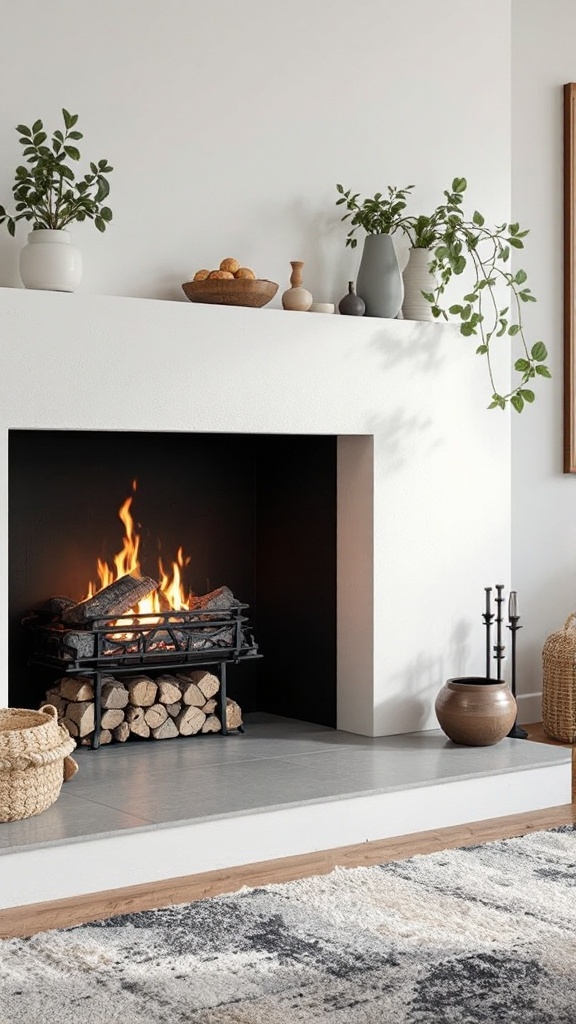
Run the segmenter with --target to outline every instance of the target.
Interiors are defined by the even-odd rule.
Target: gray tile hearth
[[[80,768],[75,778],[65,785],[57,802],[42,814],[22,821],[0,824],[0,855],[24,849],[57,845],[84,839],[118,835],[127,830],[147,830],[178,823],[231,817],[254,811],[295,806],[348,797],[417,788],[445,782],[514,773],[530,769],[564,764],[570,760],[570,752],[560,747],[507,739],[492,747],[457,747],[438,731],[379,738],[368,738],[266,714],[247,715],[245,732],[157,742],[146,741],[103,747],[98,752],[80,748],[75,754]]]

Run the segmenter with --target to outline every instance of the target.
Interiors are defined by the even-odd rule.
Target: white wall
[[[353,6],[343,0],[293,0],[288,4],[271,4],[265,0],[202,2],[192,0],[101,0],[92,9],[71,0],[5,0],[2,10],[3,53],[0,63],[0,202],[7,206],[20,150],[14,125],[41,117],[50,130],[57,126],[62,105],[80,115],[82,170],[86,160],[106,157],[114,167],[110,200],[115,220],[102,237],[91,224],[77,225],[73,238],[83,249],[85,269],[82,291],[185,300],[179,286],[200,266],[214,266],[229,254],[282,285],[274,306],[288,283],[291,259],[305,260],[304,279],[318,300],[339,300],[360,255],[344,248],[346,230],[335,205],[337,181],[368,195],[391,184],[416,184],[420,211],[434,206],[455,175],[469,176],[476,205],[496,219],[505,219],[509,208],[509,0],[446,0],[432,5],[426,0],[362,0]],[[18,286],[17,255],[28,229],[21,224],[17,241],[0,231],[0,285]],[[483,67],[490,54],[490,74],[470,74],[470,67]]]
[[[531,410],[513,418],[513,581],[519,592],[524,630],[519,635],[519,688],[526,694],[540,694],[542,684],[541,651],[546,635],[562,627],[569,613],[576,610],[576,475],[562,475],[563,332],[563,219],[562,138],[563,83],[576,81],[576,7],[571,0],[513,0],[513,125],[512,172],[514,218],[530,229],[527,251],[519,256],[516,264],[525,268],[539,302],[526,307],[526,322],[530,336],[544,341],[548,349],[553,380],[539,388],[537,402]],[[539,718],[539,699],[530,702],[532,720]]]

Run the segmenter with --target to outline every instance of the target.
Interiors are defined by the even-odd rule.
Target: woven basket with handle
[[[39,813],[49,807],[58,798],[64,778],[71,778],[77,767],[70,755],[76,744],[64,727],[58,724],[56,707],[45,705],[40,711],[12,708],[0,709],[0,822],[19,820]]]
[[[551,737],[562,742],[576,743],[576,613],[570,613],[562,630],[550,635],[545,642],[543,649],[543,692],[542,715],[544,731]]]

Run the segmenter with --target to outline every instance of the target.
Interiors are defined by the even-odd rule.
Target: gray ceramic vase
[[[391,236],[387,234],[366,235],[357,281],[357,293],[365,302],[365,315],[373,317],[395,318],[401,310],[404,294],[403,281]]]
[[[351,280],[348,284],[348,292],[339,302],[338,308],[341,315],[347,315],[362,316],[365,312],[365,304],[362,298],[356,294],[355,282]]]

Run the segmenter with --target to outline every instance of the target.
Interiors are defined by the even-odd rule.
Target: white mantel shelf
[[[488,385],[484,362],[474,355],[475,342],[463,339],[455,326],[141,299],[0,289],[0,478],[4,495],[0,512],[0,610],[7,619],[7,458],[9,429],[144,430],[338,435],[338,726],[342,729],[376,736],[434,728],[433,698],[446,677],[482,672],[483,640],[480,618],[484,585],[510,581],[510,452],[508,415],[487,411]],[[0,705],[7,703],[6,633],[0,639]]]

